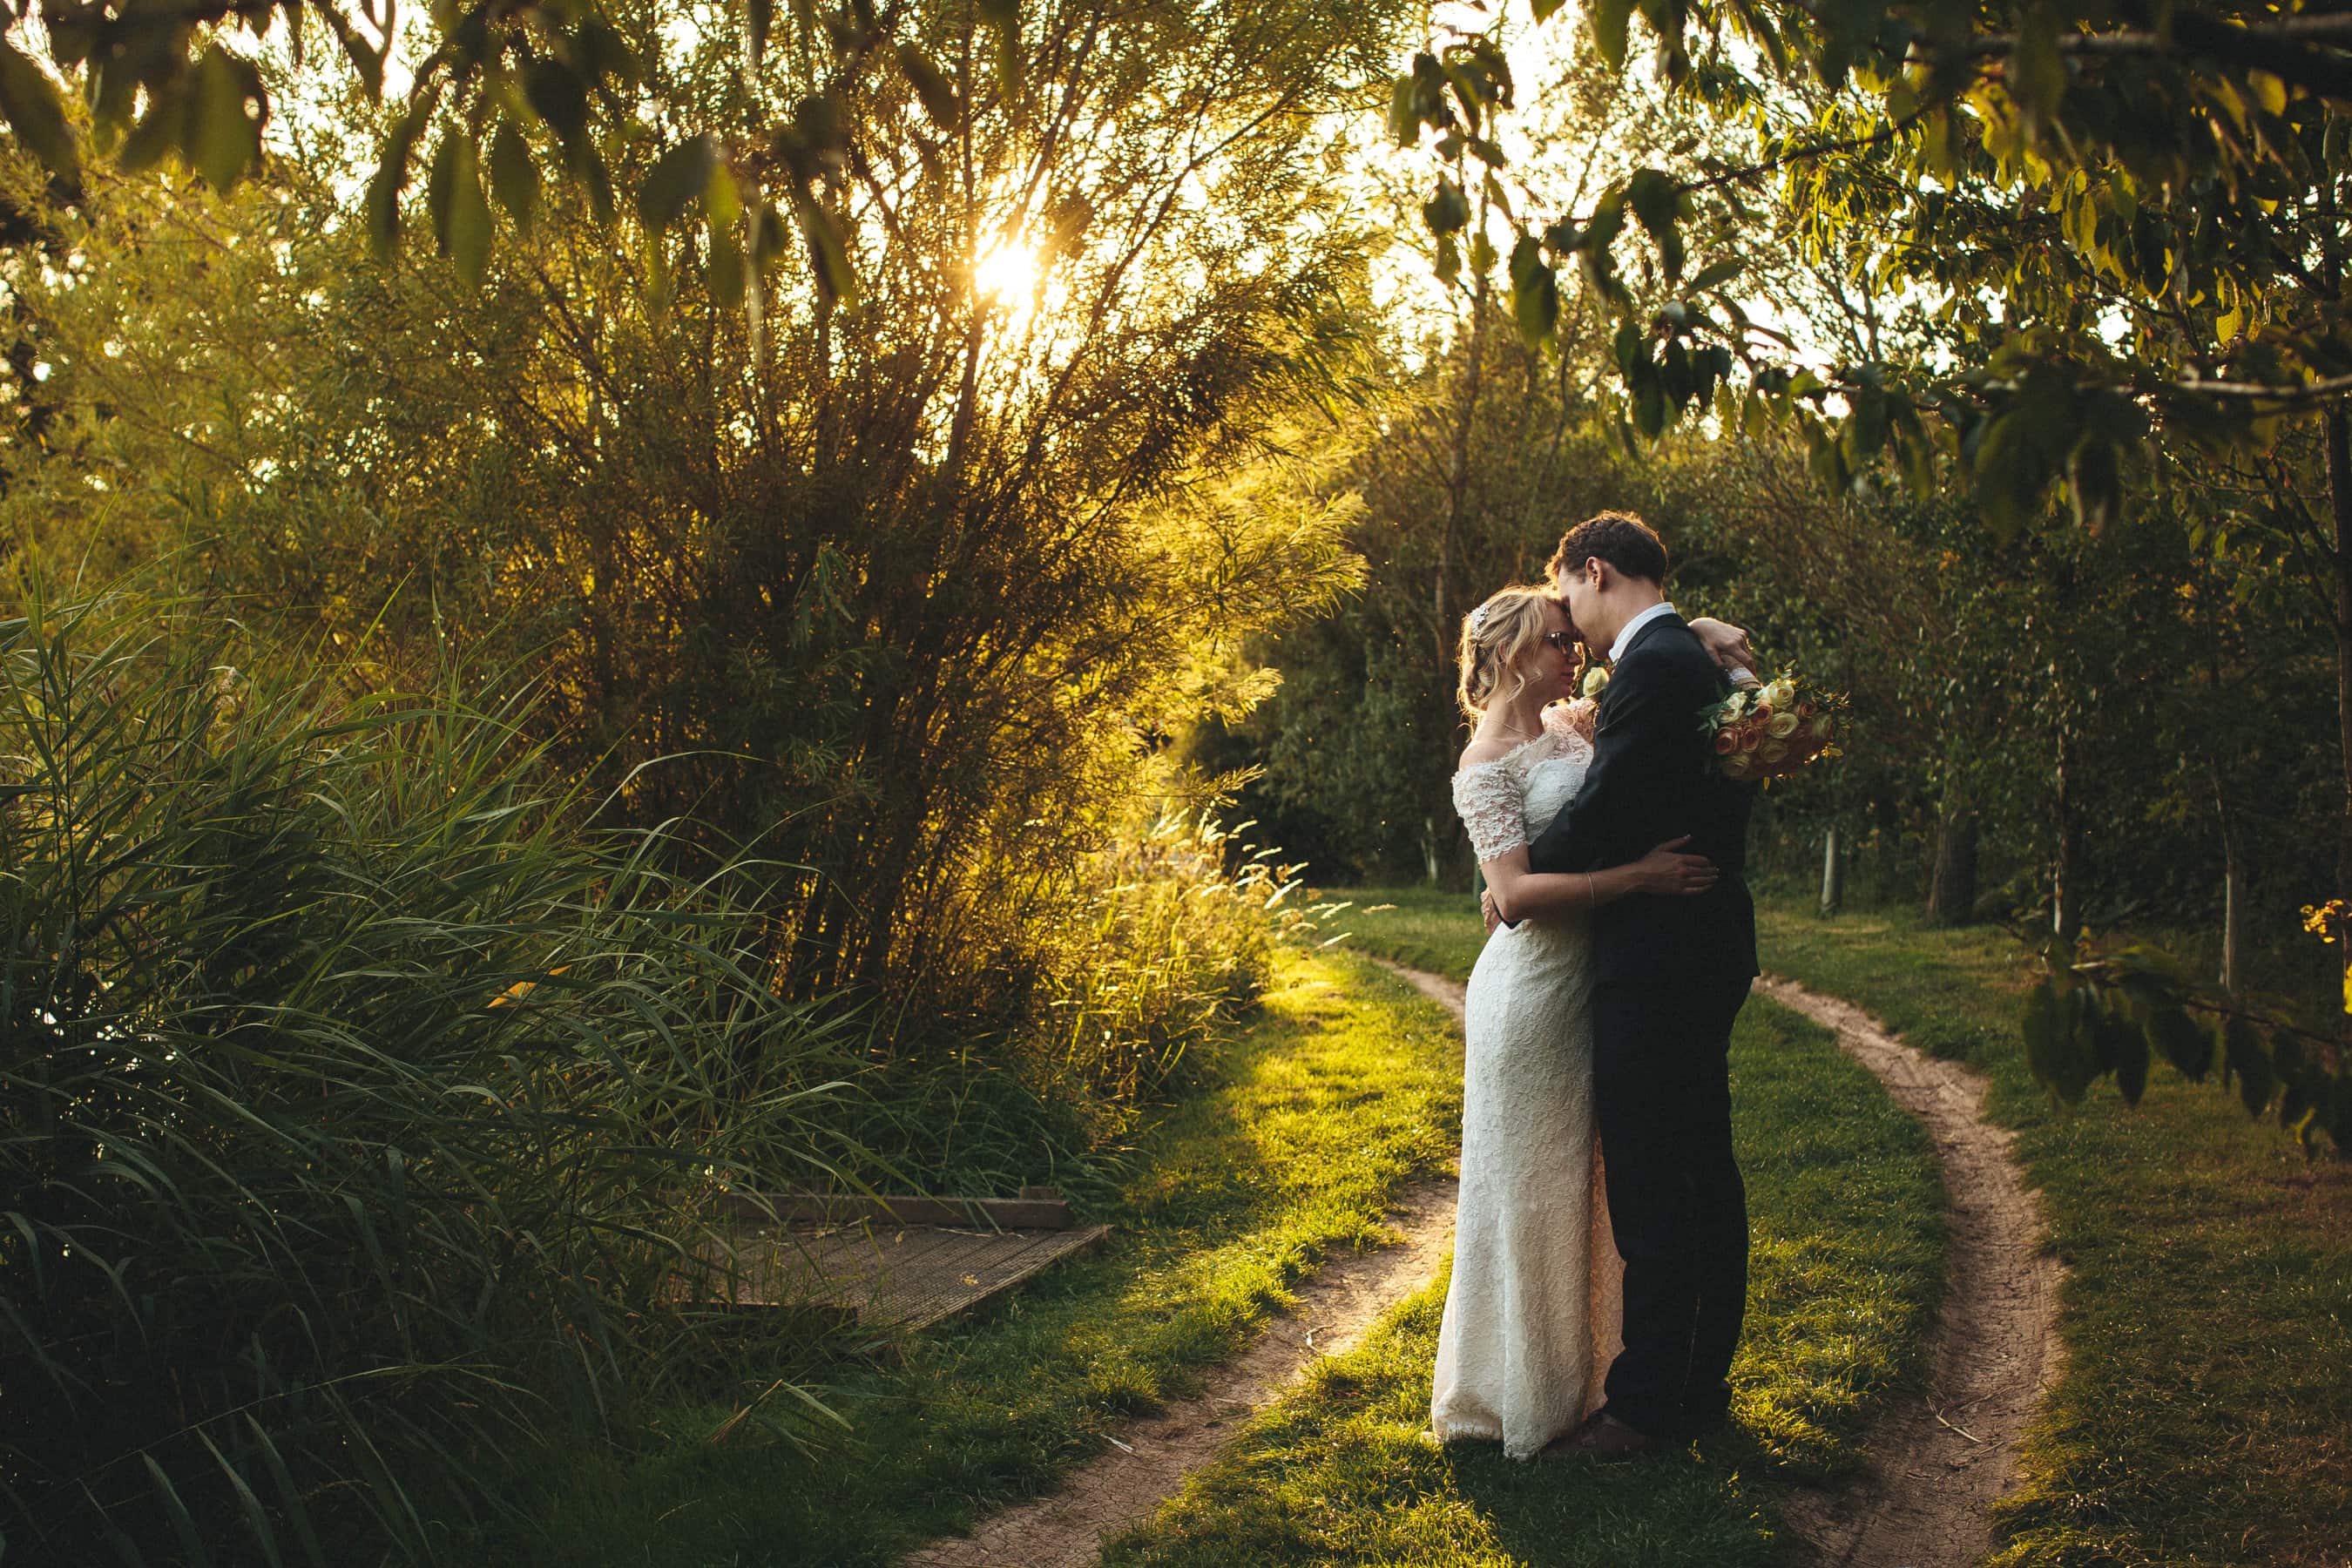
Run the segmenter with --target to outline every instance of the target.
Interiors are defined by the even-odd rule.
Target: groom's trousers
[[[1727,1061],[1729,1034],[1750,983],[1744,975],[1735,981],[1603,983],[1594,992],[1595,1089],[1611,1224],[1624,1265],[1622,1352],[1606,1374],[1607,1412],[1650,1436],[1672,1439],[1702,1430],[1724,1416],[1730,1398],[1727,1376],[1744,1316],[1748,1242],[1744,1186],[1732,1144]]]

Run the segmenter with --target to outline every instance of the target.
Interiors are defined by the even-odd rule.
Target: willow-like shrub
[[[1034,1182],[1058,1184],[1083,1205],[1113,1193],[1122,1136],[1149,1110],[1194,1083],[1267,982],[1278,943],[1324,942],[1330,905],[1312,905],[1302,894],[1302,866],[1282,862],[1276,849],[1254,847],[1204,810],[1171,809],[1064,865],[1030,868],[1051,892],[1024,891],[1022,907],[1035,912],[1001,934],[993,1014],[929,1026],[907,1013],[877,1016],[877,1037],[850,1132],[866,1164],[841,1171],[839,1185],[910,1181],[918,1190],[968,1195],[1001,1194]]]
[[[583,802],[544,793],[517,705],[476,711],[450,699],[368,691],[349,668],[297,680],[247,675],[240,633],[197,630],[183,610],[125,598],[0,623],[0,1524],[9,1562],[319,1562],[434,1556],[435,1525],[493,1505],[501,1457],[573,1426],[587,1432],[693,1362],[720,1186],[802,1184],[835,1164],[844,1067],[838,1026],[781,998],[751,947],[760,925],[730,910],[723,871],[689,881],[665,834],[593,831]]]

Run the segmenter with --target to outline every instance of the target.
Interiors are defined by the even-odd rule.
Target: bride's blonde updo
[[[1517,667],[1533,651],[1549,627],[1545,606],[1558,598],[1555,591],[1547,585],[1512,585],[1498,591],[1464,617],[1460,637],[1458,698],[1463,712],[1475,723],[1498,696],[1507,701],[1525,689],[1526,679]]]

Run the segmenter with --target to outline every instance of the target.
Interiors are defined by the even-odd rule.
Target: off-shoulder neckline
[[[1527,751],[1539,744],[1571,741],[1591,743],[1572,725],[1563,724],[1556,727],[1548,721],[1543,731],[1498,756],[1458,765],[1454,777],[1459,777],[1481,770],[1501,767],[1515,760]]]

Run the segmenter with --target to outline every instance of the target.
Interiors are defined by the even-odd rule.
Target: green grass
[[[1465,981],[1486,940],[1477,920],[1475,897],[1423,887],[1360,889],[1342,894],[1325,892],[1323,898],[1352,898],[1355,906],[1336,917],[1335,929],[1349,933],[1349,945],[1391,961]]]
[[[1134,1139],[1122,1187],[1109,1208],[1083,1215],[1118,1227],[1105,1249],[1063,1265],[961,1320],[908,1341],[898,1363],[842,1363],[815,1372],[853,1429],[807,1455],[747,1429],[715,1448],[702,1439],[730,1414],[720,1405],[672,1409],[634,1460],[579,1460],[559,1472],[544,1509],[543,1560],[572,1564],[879,1564],[1003,1503],[1045,1490],[1066,1468],[1106,1451],[1102,1435],[1122,1417],[1186,1391],[1198,1369],[1228,1358],[1325,1256],[1381,1241],[1386,1200],[1406,1180],[1447,1167],[1459,1137],[1460,1049],[1449,1019],[1409,987],[1351,955],[1285,952],[1255,1020],[1200,1069],[1199,1087]],[[747,1368],[747,1389],[763,1387],[778,1370]]]
[[[1990,1114],[2019,1133],[2018,1150],[2071,1275],[2063,1298],[2066,1367],[2029,1437],[2023,1489],[2000,1510],[2001,1565],[2341,1564],[2352,1561],[2352,1163],[2310,1162],[2272,1123],[2250,1121],[2222,1091],[2158,1068],[2136,1110],[2103,1086],[2074,1110],[2055,1106],[2027,1075],[2014,1023],[2026,963],[2003,931],[1926,930],[1904,914],[1853,914],[1825,921],[1790,904],[1763,910],[1764,960],[1769,969],[1862,1004],[1896,1029],[1968,1060],[1990,1079]]]
[[[1738,1400],[1731,1430],[1683,1454],[1618,1469],[1561,1462],[1513,1463],[1487,1445],[1423,1446],[1431,1366],[1444,1291],[1441,1282],[1392,1312],[1356,1352],[1324,1364],[1306,1387],[1263,1415],[1154,1521],[1115,1543],[1105,1561],[1115,1568],[1217,1568],[1340,1562],[1431,1564],[1732,1565],[1785,1561],[1790,1547],[1776,1521],[1777,1500],[1793,1482],[1833,1476],[1856,1462],[1856,1438],[1889,1394],[1918,1378],[1924,1335],[1941,1283],[1940,1193],[1927,1137],[1819,1027],[1760,1001],[1744,1011],[1735,1041],[1734,1090],[1754,1237],[1750,1321],[1735,1379]],[[1349,918],[1357,946],[1458,976],[1466,973],[1479,944],[1473,903],[1460,896],[1381,890],[1360,896],[1399,909]]]

